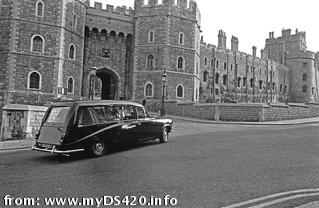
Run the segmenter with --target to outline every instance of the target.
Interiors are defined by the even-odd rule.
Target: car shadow
[[[108,147],[108,152],[104,155],[100,157],[95,157],[91,156],[87,151],[75,153],[68,155],[51,154],[43,153],[40,154],[46,154],[46,155],[38,157],[34,157],[33,160],[37,162],[50,163],[63,163],[74,162],[82,160],[95,159],[103,157],[107,157],[111,155],[119,154],[123,152],[131,151],[142,148],[147,148],[145,147],[160,145],[159,141],[157,140],[149,141],[137,143],[118,143],[110,144]]]

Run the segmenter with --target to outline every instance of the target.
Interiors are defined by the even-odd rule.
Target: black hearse
[[[102,156],[107,150],[108,143],[116,142],[133,142],[159,139],[161,143],[167,142],[169,134],[172,130],[172,119],[155,118],[151,118],[143,106],[135,102],[119,101],[88,100],[86,101],[72,101],[58,102],[51,105],[48,109],[43,119],[40,130],[35,137],[35,142],[31,149],[45,152],[63,154],[67,154],[83,151],[88,151],[94,156]]]

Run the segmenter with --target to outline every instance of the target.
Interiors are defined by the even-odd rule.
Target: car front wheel
[[[95,141],[97,142],[93,142],[90,147],[90,153],[93,155],[91,156],[98,157],[104,155],[106,152],[106,146],[104,142],[100,141]]]
[[[160,138],[159,137],[160,143],[164,143],[168,142],[169,133],[167,128],[165,126],[162,130]]]

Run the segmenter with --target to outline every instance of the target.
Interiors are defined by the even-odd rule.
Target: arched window
[[[145,97],[153,97],[154,94],[153,85],[152,83],[147,83],[145,86],[144,93]]]
[[[254,79],[252,77],[250,80],[250,88],[253,88],[254,86]]]
[[[38,72],[36,71],[32,71],[34,72],[29,73],[28,80],[28,89],[32,89],[39,90],[41,89],[41,74]]]
[[[77,16],[75,13],[73,16],[73,20],[72,25],[74,28],[77,28]]]
[[[219,68],[219,62],[220,61],[216,60],[216,68]]]
[[[179,43],[180,45],[184,45],[184,33],[181,32],[179,35]]]
[[[184,89],[183,85],[178,85],[176,89],[176,97],[179,98],[183,98],[184,96]]]
[[[303,81],[307,81],[307,74],[305,72],[302,77],[303,79]]]
[[[154,68],[155,66],[155,60],[153,55],[149,55],[147,58],[147,67],[150,68]]]
[[[44,3],[41,1],[37,1],[36,6],[36,16],[42,17],[44,12]]]
[[[223,85],[227,85],[227,75],[223,75]]]
[[[243,79],[243,86],[246,87],[247,85],[247,78],[245,76]]]
[[[207,61],[208,61],[207,57],[205,57],[204,62],[205,67],[207,65]]]
[[[259,89],[261,90],[262,89],[263,81],[261,79],[259,82]]]
[[[215,66],[214,65],[214,59],[212,59],[211,62],[211,67]]]
[[[224,62],[224,70],[228,69],[227,68],[227,64],[228,63]]]
[[[75,58],[75,47],[72,43],[69,48],[69,59],[70,59],[74,60]]]
[[[282,92],[283,85],[281,83],[280,86],[280,92]]]
[[[208,80],[208,78],[209,74],[206,70],[203,75],[203,82],[207,82]]]
[[[184,58],[182,57],[178,57],[178,61],[177,68],[181,70],[185,69],[184,68]]]
[[[154,43],[154,31],[150,30],[152,31],[149,31],[148,38],[148,42],[150,43]]]
[[[302,88],[302,90],[305,94],[307,91],[307,86],[305,84]]]
[[[241,77],[238,77],[237,83],[237,87],[241,87]]]
[[[37,52],[42,53],[44,50],[44,40],[41,36],[37,35],[36,35],[32,37],[31,42],[31,51],[33,52]]]
[[[74,92],[74,81],[73,77],[69,77],[67,81],[67,93],[73,94]]]
[[[219,73],[216,73],[215,79],[215,83],[218,84],[219,84],[219,75],[220,77]]]

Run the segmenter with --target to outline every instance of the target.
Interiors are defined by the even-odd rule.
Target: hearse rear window
[[[52,107],[48,116],[47,115],[46,123],[60,123],[60,124],[65,122],[67,114],[69,110],[69,107]]]

